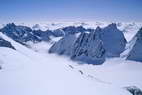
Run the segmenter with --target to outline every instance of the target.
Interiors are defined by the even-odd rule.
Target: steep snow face
[[[141,52],[142,44],[142,28],[141,28],[136,35],[132,40],[132,42],[135,38],[136,40],[131,51],[130,52],[127,58],[129,60],[133,60],[142,62],[142,50]]]
[[[101,83],[93,79],[81,74],[76,70],[69,67],[68,65],[71,64],[75,64],[74,62],[67,60],[64,58],[58,57],[54,55],[45,54],[37,53],[12,40],[4,35],[0,34],[3,38],[11,43],[17,49],[15,50],[8,48],[0,47],[0,63],[4,63],[2,65],[3,68],[0,73],[0,89],[2,95],[95,95],[93,94],[102,95],[131,95],[121,87],[115,85],[111,85],[103,83]]]
[[[104,47],[106,51],[106,56],[109,57],[116,57],[120,56],[120,52],[121,54],[125,49],[125,47],[127,42],[122,32],[123,31],[118,30],[116,24],[111,24],[109,25],[101,30],[101,29],[96,32],[100,33],[100,36],[103,43]]]
[[[120,57],[126,59],[133,48],[134,44],[135,45],[137,38],[138,37],[134,37],[133,39],[126,44],[125,51],[121,53]]]
[[[136,35],[137,31],[141,28],[142,24],[142,23],[117,23],[117,27],[122,31],[124,32],[125,37],[127,40],[128,41],[129,41]]]

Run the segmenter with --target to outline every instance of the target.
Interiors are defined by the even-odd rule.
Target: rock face
[[[80,34],[79,37],[75,37],[77,36],[71,34],[66,36],[58,42],[53,45],[50,49],[49,52],[52,53],[56,53],[62,55],[67,55],[71,57],[71,59],[80,61],[85,62],[89,64],[102,64],[104,62],[105,58],[105,50],[104,50],[102,41],[100,40],[98,35],[95,34],[95,32],[89,33],[91,34],[87,33],[84,32]]]
[[[82,34],[77,37],[73,36],[74,35],[76,34],[73,34],[78,32],[69,32],[71,36],[66,36],[58,42],[53,45],[50,49],[49,52],[51,53],[55,53],[64,55],[68,55],[72,58],[71,59],[85,62],[89,64],[102,64],[105,60],[106,57],[116,57],[120,56],[120,52],[121,53],[124,51],[126,43],[126,39],[124,37],[123,33],[119,30],[117,29],[116,24],[110,24],[110,25],[102,29],[99,27],[97,27],[95,31],[91,30],[89,31],[91,32],[79,32]],[[73,31],[72,28],[71,31]],[[66,32],[68,29],[67,27],[67,29]]]
[[[126,58],[129,60],[139,61],[142,62],[142,49],[141,51],[142,47],[142,28],[141,28],[132,40],[132,42],[135,38],[136,40],[130,52],[129,53],[128,57]]]
[[[71,56],[72,54],[72,52],[73,46],[76,40],[77,39],[75,35],[70,35],[72,34],[68,35],[67,35],[57,42],[50,48],[49,53],[56,53],[60,55],[66,55]]]
[[[76,41],[74,45],[73,51],[71,52],[73,52],[71,57],[73,60],[77,60],[85,62],[89,64],[102,64],[105,60],[105,50],[103,46],[103,44],[99,37],[99,35],[98,35],[94,32],[93,32],[89,34],[87,33],[82,33],[78,39]]]
[[[51,36],[55,35],[49,30],[45,31],[38,30],[34,30],[32,31],[35,37],[36,36],[39,40],[37,41],[50,41],[51,40],[50,37]]]
[[[32,31],[33,30],[28,27],[24,26],[17,26],[13,23],[9,24],[7,24],[3,29],[2,27],[1,32],[14,40],[18,42],[23,43],[29,41],[35,41],[33,42],[37,41],[40,41],[40,39],[39,39],[35,36],[33,35]]]
[[[142,95],[142,92],[138,87],[134,86],[129,86],[131,87],[126,87],[126,91],[127,90],[133,95]]]
[[[97,31],[100,36],[101,41],[102,40],[104,47],[106,51],[106,56],[109,57],[118,57],[120,56],[120,52],[121,54],[125,49],[126,44],[127,42],[123,34],[123,32],[118,29],[117,28],[116,24],[112,23],[114,24],[111,24],[106,27],[102,29],[98,28],[98,31]]]
[[[0,37],[0,47],[6,47],[11,48],[15,50],[14,46],[11,46],[13,45],[9,42]]]

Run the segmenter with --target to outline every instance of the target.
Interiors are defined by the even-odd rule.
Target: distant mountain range
[[[125,38],[124,33],[130,29],[131,31],[134,26],[140,27],[134,23],[132,24],[128,24],[127,27],[122,25],[122,23],[113,23],[106,26],[104,24],[100,23],[95,23],[95,25],[99,25],[104,27],[102,27],[90,28],[86,28],[85,26],[89,25],[85,23],[81,23],[74,25],[76,26],[71,26],[61,27],[57,29],[51,30],[48,29],[44,31],[41,29],[40,25],[36,24],[31,28],[27,26],[19,25],[15,25],[14,23],[10,23],[1,28],[0,31],[2,33],[23,45],[28,46],[27,42],[38,43],[44,41],[48,43],[48,42],[52,42],[52,37],[56,38],[59,37],[63,38],[53,44],[51,48],[49,49],[49,53],[56,53],[60,55],[64,55],[68,56],[73,60],[84,62],[90,64],[100,64],[104,63],[105,59],[108,58],[116,57],[120,57],[121,53],[122,53],[127,50],[126,49],[127,42]],[[140,49],[142,46],[141,39],[142,37],[141,33],[142,29],[140,29],[136,35],[129,43],[133,41],[133,39],[137,39],[133,45],[131,50],[126,54],[128,55],[126,59],[130,60],[141,61],[142,57],[142,53]],[[8,47],[14,49],[15,49],[10,43],[10,42],[3,40],[5,39],[0,38],[0,46],[3,47]],[[58,26],[58,24],[52,24],[52,26]],[[126,27],[123,30],[122,27]]]

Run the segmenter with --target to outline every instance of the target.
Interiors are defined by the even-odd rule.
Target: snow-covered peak
[[[38,24],[36,24],[32,26],[32,29],[35,30],[42,30],[41,26]]]

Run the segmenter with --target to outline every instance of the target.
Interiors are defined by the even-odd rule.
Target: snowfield
[[[4,47],[0,47],[0,65],[2,69],[0,71],[0,94],[3,95],[133,95],[125,89],[125,87],[130,86],[136,86],[141,89],[142,89],[142,76],[141,78],[142,70],[142,63],[131,61],[126,60],[123,58],[116,58],[106,59],[106,62],[102,65],[97,65],[79,64],[79,62],[75,62],[63,56],[59,56],[52,54],[48,54],[48,49],[51,47],[52,43],[40,42],[42,43],[35,44],[29,43],[32,49],[30,49],[14,41],[1,33],[0,32],[0,37],[10,42],[14,46],[16,50]],[[57,38],[59,39],[54,39],[55,42],[61,38]],[[102,23],[98,23],[96,24],[100,24]]]

